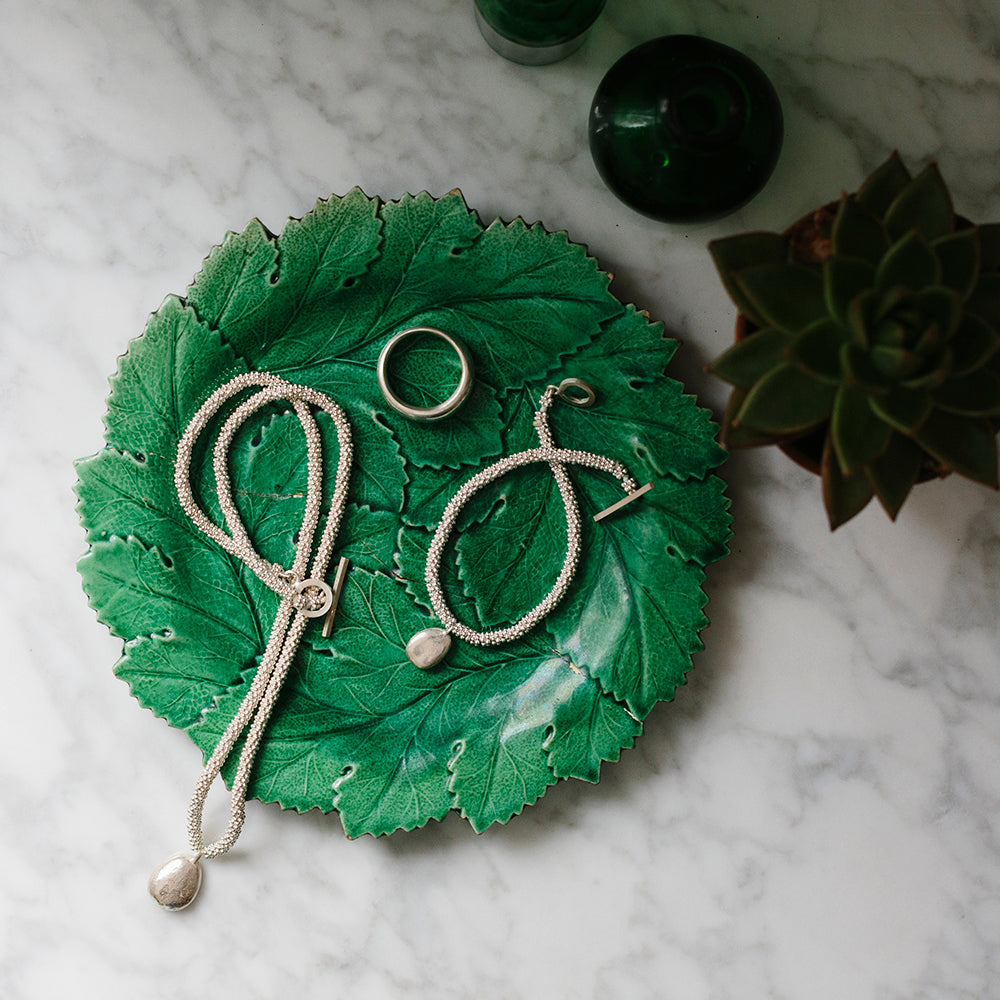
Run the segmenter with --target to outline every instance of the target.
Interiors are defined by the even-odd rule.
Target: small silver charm
[[[406,653],[411,662],[416,666],[422,669],[427,669],[436,665],[447,653],[451,644],[451,636],[446,630],[438,627],[429,627],[414,634],[408,642],[406,648]]]
[[[148,885],[149,892],[156,902],[166,910],[175,911],[185,908],[194,900],[201,886],[202,874],[198,856],[178,855],[171,858],[152,873]]]

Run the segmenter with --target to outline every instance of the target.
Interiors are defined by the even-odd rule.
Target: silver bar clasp
[[[620,500],[603,510],[593,516],[593,521],[598,522],[647,493],[653,488],[653,483],[649,482],[630,493]]]
[[[349,561],[346,557],[342,556],[339,561],[332,587],[332,600],[323,623],[322,632],[323,637],[331,637],[334,619],[349,567]]]

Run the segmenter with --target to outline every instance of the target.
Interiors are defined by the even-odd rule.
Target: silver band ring
[[[423,421],[437,421],[449,415],[460,407],[471,391],[473,378],[473,364],[466,348],[459,340],[440,330],[428,327],[416,327],[403,330],[392,336],[382,349],[377,362],[377,378],[380,389],[388,404],[396,411],[414,420]],[[447,399],[433,407],[416,407],[406,403],[393,392],[389,385],[387,372],[389,359],[394,349],[406,338],[418,334],[432,335],[445,341],[458,355],[461,365],[461,372],[457,387]]]

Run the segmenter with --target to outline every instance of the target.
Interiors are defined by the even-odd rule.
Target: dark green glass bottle
[[[585,39],[585,35],[604,7],[606,0],[475,0],[477,22],[482,33],[492,48],[504,57],[516,62],[531,65],[547,64],[566,57],[578,49]]]
[[[764,187],[779,157],[783,134],[783,118],[779,99],[768,78],[755,63],[735,49],[701,37],[678,35],[658,38],[634,48],[615,64],[602,80],[592,103],[589,125],[590,147],[597,169],[610,189],[632,209],[665,222],[699,222],[721,217],[743,206]]]

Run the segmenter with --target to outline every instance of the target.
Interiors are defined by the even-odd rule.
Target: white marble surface
[[[73,566],[84,545],[73,509],[71,460],[98,448],[108,377],[117,356],[167,292],[182,292],[209,247],[256,215],[274,229],[324,195],[359,185],[384,197],[459,187],[484,217],[541,219],[584,243],[616,277],[615,292],[669,323],[686,341],[672,370],[714,407],[726,394],[700,367],[728,342],[733,316],[703,250],[708,238],[753,227],[776,228],[856,182],[896,146],[915,167],[935,155],[967,216],[1000,220],[1000,20],[994,0],[723,0],[713,3],[612,0],[586,46],[567,62],[533,71],[501,61],[479,39],[469,0],[31,0],[6,0],[0,38],[0,603],[4,690],[0,704],[3,876],[0,898],[0,996],[13,1000],[76,997],[618,998],[872,1000],[1000,997],[1000,507],[996,494],[955,479],[921,488],[892,527],[874,506],[831,538],[825,526],[816,481],[775,453],[741,454],[725,466],[737,520],[732,556],[711,570],[708,643],[675,703],[655,709],[640,742],[594,786],[563,782],[508,826],[477,837],[457,816],[414,833],[347,842],[335,817],[297,816],[251,802],[247,829],[234,855],[210,869],[211,893],[179,917],[159,912],[144,893],[148,869],[175,846],[198,754],[187,738],[139,709],[110,670],[120,649],[87,607]],[[770,186],[739,216],[696,229],[665,227],[631,214],[602,187],[586,150],[586,110],[603,72],[634,43],[673,31],[702,33],[746,50],[773,78],[786,109],[786,149]]]

